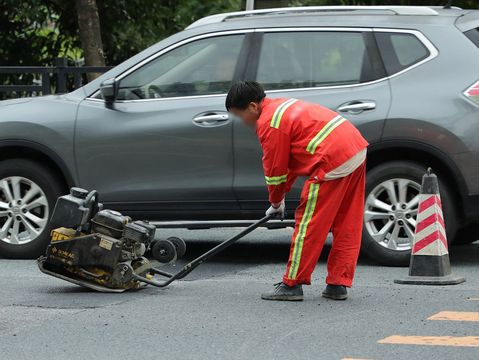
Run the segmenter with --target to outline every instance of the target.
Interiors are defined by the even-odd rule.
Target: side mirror
[[[115,78],[111,78],[102,82],[100,86],[100,92],[105,102],[106,106],[111,107],[112,105],[115,101],[117,97],[118,87],[118,83]]]

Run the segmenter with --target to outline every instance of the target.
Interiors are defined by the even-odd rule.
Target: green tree
[[[90,22],[96,15],[94,0],[0,0],[0,61],[0,65],[51,65],[53,58],[66,57],[72,62],[84,59],[87,65],[101,65],[104,58],[107,65],[116,65],[147,47],[174,33],[183,29],[192,22],[204,16],[220,12],[241,10],[242,0],[216,0],[212,1],[192,0],[97,0],[98,17]],[[32,74],[0,75],[0,84],[31,84],[35,81],[40,81],[40,76]],[[5,94],[0,93],[0,99],[5,98]]]
[[[81,45],[77,11],[74,0],[0,0],[0,65],[47,65],[54,57],[67,57],[74,61],[85,56]],[[192,0],[98,0],[97,3],[105,58],[108,65],[114,65],[130,57],[134,54],[170,35],[183,29],[192,22],[204,16],[220,12],[241,10],[242,0],[216,0],[212,1]]]
[[[90,0],[0,0],[0,65],[48,65],[55,57],[68,57],[72,62],[88,57],[82,46],[76,5]],[[164,38],[183,29],[197,19],[215,13],[239,10],[245,6],[245,0],[96,0],[98,9],[104,58],[107,65],[115,65]],[[318,5],[444,5],[446,0],[276,0],[257,0],[257,7],[285,5],[295,6]],[[474,0],[453,1],[453,5],[465,8],[479,8],[479,2]],[[15,77],[15,83],[31,83],[34,77],[31,73]],[[13,76],[0,75],[0,83],[5,84],[12,83]],[[97,37],[96,49],[100,47],[100,42]],[[87,46],[90,41],[86,40],[83,45]]]
[[[236,11],[243,8],[246,0],[97,0],[98,10],[105,61],[107,65],[115,65],[167,36],[184,29],[187,25],[201,17],[216,13],[228,11]],[[48,65],[54,57],[67,57],[74,61],[86,57],[80,39],[80,33],[75,3],[80,0],[0,0],[0,65]],[[261,7],[283,3],[293,6],[318,5],[390,5],[394,4],[409,5],[444,5],[446,0],[291,0],[273,1],[257,0],[257,4]],[[475,0],[452,1],[454,5],[466,8],[479,8],[479,2]]]
[[[120,0],[118,1],[98,1],[105,55],[109,64],[116,64],[128,58],[149,46],[172,34],[182,30],[192,22],[204,16],[221,12],[239,10],[241,6],[241,0],[208,1],[194,0]]]
[[[37,0],[24,1],[12,0],[0,0],[0,24],[1,28],[0,35],[0,65],[44,65],[46,59],[50,60],[52,57],[65,56],[71,57],[80,55],[76,50],[80,46],[75,32],[70,29],[64,29],[65,17],[66,15],[56,3]]]
[[[75,5],[78,21],[79,35],[83,51],[84,52],[85,64],[91,66],[104,66],[105,64],[101,34],[100,22],[96,0],[75,0]],[[90,74],[92,77],[94,74]]]

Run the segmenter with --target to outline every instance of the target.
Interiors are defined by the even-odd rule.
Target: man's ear
[[[250,109],[256,113],[260,112],[259,111],[259,103],[254,102],[250,102],[249,105]]]

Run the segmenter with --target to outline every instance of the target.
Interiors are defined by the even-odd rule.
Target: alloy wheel
[[[49,207],[46,195],[40,187],[34,182],[24,177],[18,176],[6,177],[0,180],[0,240],[9,244],[17,245],[22,245],[30,242],[39,236],[47,226],[49,214]]]
[[[419,200],[420,184],[410,179],[398,178],[387,180],[379,184],[368,194],[365,205],[364,222],[365,228],[370,236],[380,245],[391,250],[398,251],[402,251],[411,250],[413,241]]]

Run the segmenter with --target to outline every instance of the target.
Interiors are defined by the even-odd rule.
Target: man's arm
[[[294,176],[290,174],[288,174],[288,178],[285,187],[285,193],[288,193],[291,189],[294,184],[294,183],[298,177],[299,176]]]
[[[291,186],[288,177],[288,169],[290,153],[290,137],[281,130],[269,127],[260,138],[261,143],[263,150],[263,157],[262,159],[266,183],[268,187],[270,204],[271,202],[274,207],[278,207],[284,198],[285,194]]]

